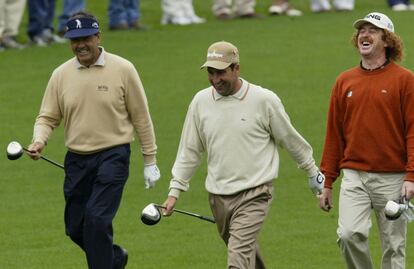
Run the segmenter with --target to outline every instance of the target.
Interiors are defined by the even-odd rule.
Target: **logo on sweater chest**
[[[106,92],[109,90],[109,87],[105,85],[98,85],[97,87],[97,91],[101,91]]]
[[[373,91],[368,89],[363,92],[363,93],[368,94],[375,94],[379,92],[382,96],[385,96],[389,94],[389,91],[387,89],[381,88],[383,89],[378,89]],[[346,96],[347,98],[351,98],[353,96],[353,92],[350,88],[348,91],[347,89]]]

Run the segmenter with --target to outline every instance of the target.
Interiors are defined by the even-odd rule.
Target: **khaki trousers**
[[[22,18],[25,6],[26,0],[0,0],[0,39],[6,36],[17,36],[19,27]]]
[[[252,13],[254,13],[255,10],[254,10],[256,2],[255,0],[214,0],[212,10],[214,15],[217,16],[221,14],[234,14],[240,16],[240,15],[244,15]]]
[[[257,187],[243,191],[233,195],[221,195],[209,194],[209,201],[217,226],[219,234],[227,246],[228,252],[228,268],[235,269],[265,269],[264,262],[260,255],[257,242],[257,238],[268,212],[272,199],[273,187],[272,183],[267,183]]]
[[[382,251],[381,269],[404,269],[405,265],[406,221],[402,218],[392,221],[386,219],[384,209],[387,201],[398,199],[401,194],[401,189],[405,174],[403,173],[370,173],[348,169],[343,169],[344,174],[341,185],[339,201],[339,217],[337,233],[339,246],[349,269],[374,269],[369,250],[368,238],[371,225],[371,211],[374,210],[380,235]]]

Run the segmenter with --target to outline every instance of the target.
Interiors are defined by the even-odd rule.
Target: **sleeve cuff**
[[[171,188],[169,192],[168,196],[172,196],[178,199],[180,195],[181,191],[181,190],[175,188]]]
[[[325,178],[324,187],[325,188],[333,189],[332,188],[332,184],[333,186],[334,179],[330,178]]]
[[[414,172],[407,172],[406,176],[405,177],[404,181],[409,181],[414,182]]]
[[[32,143],[40,143],[44,145],[47,145],[47,141],[43,140],[39,138],[33,138],[32,141]]]
[[[156,164],[156,155],[143,155],[144,161],[144,163],[145,165]]]
[[[310,168],[306,170],[306,171],[308,177],[312,177],[316,175],[317,175],[317,174],[319,170],[317,166],[315,165]]]

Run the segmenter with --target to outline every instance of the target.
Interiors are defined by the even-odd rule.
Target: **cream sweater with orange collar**
[[[69,151],[81,154],[90,154],[117,145],[129,143],[133,140],[136,131],[141,145],[141,150],[146,164],[154,163],[156,152],[155,136],[144,89],[138,74],[132,63],[118,56],[106,52],[101,48],[102,52],[96,63],[88,68],[81,66],[76,57],[69,60],[54,70],[46,89],[38,116],[35,123],[34,130],[33,142],[39,142],[46,143],[53,129],[63,121],[65,132],[65,144]]]
[[[170,196],[179,197],[180,191],[188,191],[190,179],[201,161],[203,151],[207,153],[208,173],[205,184],[208,192],[221,195],[230,195],[271,181],[278,176],[279,162],[278,145],[282,146],[305,172],[310,176],[314,176],[318,172],[312,153],[312,148],[294,128],[291,123],[278,96],[270,91],[242,80],[242,87],[236,94],[229,96],[220,96],[212,86],[197,93],[190,104],[187,114],[175,163],[172,170],[173,178],[170,183]]]

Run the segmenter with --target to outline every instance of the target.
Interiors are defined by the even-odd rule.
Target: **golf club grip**
[[[184,214],[191,216],[196,217],[203,220],[208,221],[212,223],[216,223],[214,219],[214,218],[206,216],[204,216],[197,214],[181,210],[175,209],[173,209],[174,211]]]
[[[205,216],[200,216],[199,218],[206,221],[213,223],[216,223],[214,218],[213,217]]]
[[[56,162],[45,157],[41,155],[40,158],[60,168],[64,169],[64,166],[63,165]],[[23,150],[24,150],[28,152],[32,152],[26,148],[23,148]]]

